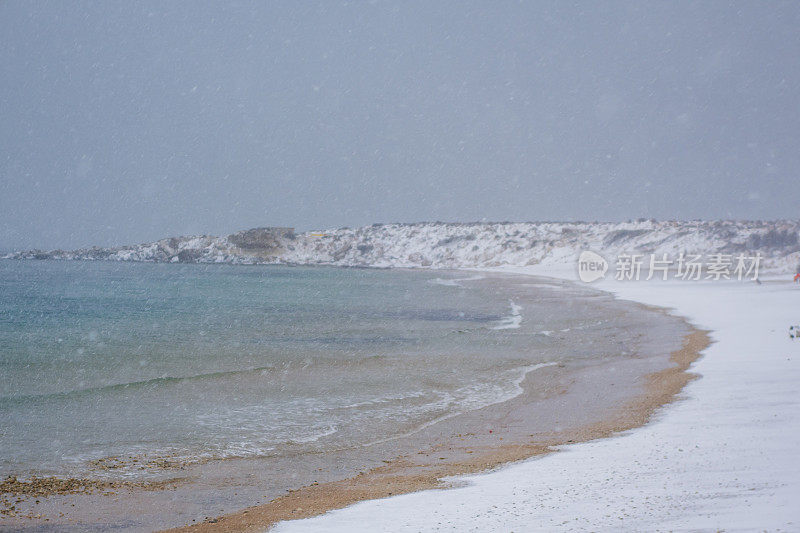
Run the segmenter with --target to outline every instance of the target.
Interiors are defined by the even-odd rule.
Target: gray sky
[[[210,2],[0,2],[0,248],[81,246],[132,243],[173,235],[200,233],[222,234],[261,225],[288,225],[306,229],[398,221],[553,220],[624,220],[630,218],[775,218],[800,216],[800,2],[456,2]]]

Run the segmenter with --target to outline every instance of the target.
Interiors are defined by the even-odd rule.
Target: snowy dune
[[[666,254],[674,258],[680,253],[760,253],[763,258],[762,271],[793,272],[800,261],[800,221],[666,221],[640,220],[623,223],[567,223],[547,222],[525,223],[448,223],[380,224],[353,229],[347,228],[296,233],[290,228],[257,228],[222,237],[203,236],[170,238],[144,244],[112,248],[95,248],[71,251],[29,251],[9,254],[14,258],[98,259],[124,261],[191,262],[210,263],[220,262],[245,264],[260,263],[384,267],[477,268],[538,265],[544,267],[573,266],[579,251],[590,249],[610,257],[623,253]]]
[[[562,447],[555,453],[511,465],[494,472],[460,478],[466,485],[448,490],[428,491],[361,503],[314,518],[278,524],[272,531],[287,533],[331,531],[444,531],[707,530],[799,530],[800,522],[800,463],[797,459],[800,441],[800,340],[789,339],[788,326],[799,323],[800,286],[785,281],[763,282],[708,281],[628,282],[603,281],[598,286],[624,299],[670,308],[699,327],[711,330],[714,343],[704,351],[704,356],[692,368],[703,377],[687,385],[682,400],[662,409],[651,424],[612,438]],[[517,269],[513,271],[544,273],[542,268]]]

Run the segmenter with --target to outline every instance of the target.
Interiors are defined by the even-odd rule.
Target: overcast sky
[[[448,2],[166,2],[0,2],[0,248],[63,247],[133,243],[182,234],[223,234],[254,226],[281,225],[310,229],[397,221],[554,220],[625,220],[631,218],[773,218],[800,217],[800,2]]]

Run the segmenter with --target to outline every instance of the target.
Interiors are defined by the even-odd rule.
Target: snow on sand
[[[713,343],[692,369],[703,376],[686,387],[683,400],[664,408],[650,425],[607,439],[562,447],[559,452],[515,464],[490,473],[461,478],[466,486],[445,490],[419,492],[381,500],[368,501],[315,518],[278,524],[274,530],[284,533],[332,531],[442,531],[675,530],[800,530],[800,340],[790,340],[788,326],[800,323],[800,287],[787,282],[633,282],[608,282],[598,285],[622,298],[670,308],[700,327],[712,330]]]

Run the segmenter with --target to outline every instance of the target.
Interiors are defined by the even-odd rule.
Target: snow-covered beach
[[[79,2],[0,0],[0,270],[0,533],[143,533],[509,531],[800,531],[800,209],[800,2],[612,0],[598,2],[439,0]]]
[[[789,339],[789,328],[800,321],[791,313],[800,285],[792,284],[790,272],[798,258],[796,223],[659,223],[644,220],[636,225],[480,224],[376,225],[320,238],[266,227],[218,239],[204,249],[192,241],[166,240],[140,248],[148,254],[120,255],[120,250],[104,249],[89,257],[81,251],[44,253],[43,259],[97,259],[154,263],[242,262],[339,266],[461,270],[446,279],[437,274],[426,284],[469,293],[475,284],[492,283],[490,273],[510,278],[493,289],[504,305],[487,331],[508,332],[533,328],[535,334],[562,343],[549,362],[595,345],[568,325],[548,327],[536,312],[537,295],[524,293],[558,285],[550,301],[560,303],[570,320],[587,309],[574,296],[587,290],[618,310],[602,314],[599,342],[619,343],[612,353],[628,357],[625,364],[611,367],[613,379],[605,372],[573,374],[569,380],[560,365],[549,365],[525,378],[525,393],[476,414],[474,431],[454,418],[429,426],[432,450],[414,445],[368,454],[375,468],[356,468],[328,479],[315,475],[286,492],[254,491],[248,500],[217,507],[178,505],[170,515],[171,526],[194,521],[196,530],[263,530],[279,520],[297,519],[275,525],[276,531],[427,530],[591,530],[792,528],[796,513],[791,503],[800,493],[799,470],[792,462],[800,440],[795,383],[800,375],[793,357],[800,340]],[[662,261],[676,267],[672,280],[636,281],[603,281],[587,284],[576,280],[584,251],[591,251],[607,273],[607,260],[616,256],[616,271],[635,255],[646,268]],[[673,370],[682,377],[656,396],[641,397],[640,412],[618,424],[611,419],[630,407],[619,391],[662,367],[643,368],[652,357],[679,362],[674,351],[682,342],[688,355]],[[690,370],[703,377],[682,390],[679,402],[653,410],[671,401],[687,380],[684,370],[708,341],[691,342],[686,322],[709,332],[714,342]],[[741,281],[708,281],[720,265],[734,278],[740,258],[756,269],[760,260],[762,284],[749,269]],[[683,329],[665,333],[641,322],[650,311],[680,324]],[[698,262],[697,281],[678,281],[683,261],[697,252]],[[568,425],[577,431],[603,420],[603,429],[556,438]],[[566,407],[561,392],[568,389],[590,400]],[[228,257],[213,255],[230,240],[238,242]],[[453,488],[437,491],[442,478]],[[448,443],[445,435],[470,442]],[[40,258],[23,252],[14,258]],[[674,318],[649,308],[667,309]],[[525,353],[542,348],[525,344]],[[195,498],[189,486],[181,493]],[[267,255],[249,256],[256,248]]]
[[[618,298],[666,308],[710,332],[714,342],[691,369],[702,377],[685,387],[681,400],[662,409],[648,425],[611,438],[561,447],[554,453],[523,461],[489,473],[454,479],[457,488],[421,492],[364,502],[314,518],[280,523],[272,531],[295,533],[309,531],[437,531],[672,530],[796,530],[800,521],[800,464],[796,460],[800,444],[800,398],[797,394],[800,377],[800,341],[789,338],[789,327],[800,321],[796,311],[800,288],[783,278],[760,283],[732,281],[602,282],[597,287],[613,292]],[[546,272],[534,267],[510,270],[537,274],[566,275],[566,270]]]

